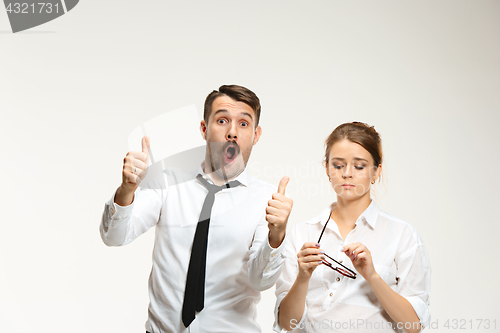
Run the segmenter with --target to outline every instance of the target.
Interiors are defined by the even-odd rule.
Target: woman
[[[371,187],[380,176],[382,169],[382,154],[380,137],[374,128],[358,122],[341,124],[331,133],[326,142],[325,161],[327,175],[337,196],[337,201],[331,205],[316,218],[294,226],[287,237],[287,257],[281,277],[276,286],[276,319],[275,332],[283,329],[298,332],[418,332],[429,323],[430,266],[423,242],[416,231],[411,225],[380,210],[370,196]]]

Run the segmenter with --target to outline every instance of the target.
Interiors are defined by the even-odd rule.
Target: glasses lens
[[[350,278],[355,279],[356,277],[356,273],[351,270],[340,263],[326,254],[324,255],[327,257],[323,260],[323,264],[324,264],[342,275]]]

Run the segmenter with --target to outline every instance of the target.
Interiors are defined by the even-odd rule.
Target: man
[[[200,124],[201,134],[207,142],[204,161],[197,171],[181,177],[178,170],[165,169],[157,181],[168,186],[148,185],[149,189],[138,188],[149,162],[149,137],[142,138],[142,152],[129,152],[124,160],[121,185],[106,206],[100,228],[102,238],[105,244],[111,246],[125,245],[153,226],[157,226],[153,253],[153,265],[149,281],[150,302],[146,330],[151,333],[168,332],[261,332],[256,322],[256,304],[260,298],[260,291],[270,288],[279,276],[284,258],[284,240],[287,222],[292,206],[292,200],[284,196],[288,178],[284,177],[280,182],[277,194],[271,185],[250,176],[245,169],[253,147],[259,140],[263,129],[258,125],[261,109],[259,99],[253,92],[241,86],[223,86],[209,94],[205,102],[204,117]]]

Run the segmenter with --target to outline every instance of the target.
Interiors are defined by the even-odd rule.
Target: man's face
[[[226,181],[234,178],[240,174],[245,168],[251,153],[252,148],[260,138],[261,132],[260,126],[255,127],[256,117],[254,111],[250,106],[242,102],[238,102],[227,96],[220,96],[214,100],[212,106],[208,124],[202,119],[200,127],[203,137],[207,142],[207,155],[205,159],[205,172],[210,173],[214,172],[219,181]]]

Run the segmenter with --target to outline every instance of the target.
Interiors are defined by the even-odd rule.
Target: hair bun
[[[375,127],[363,122],[353,121],[352,124],[370,129],[375,131]]]
[[[341,124],[330,134],[325,143],[325,160],[328,164],[328,156],[331,146],[336,142],[345,139],[358,144],[365,148],[372,156],[376,166],[382,163],[382,154],[381,139],[379,133],[376,131],[374,126],[371,126],[363,122],[353,121],[354,122]]]

